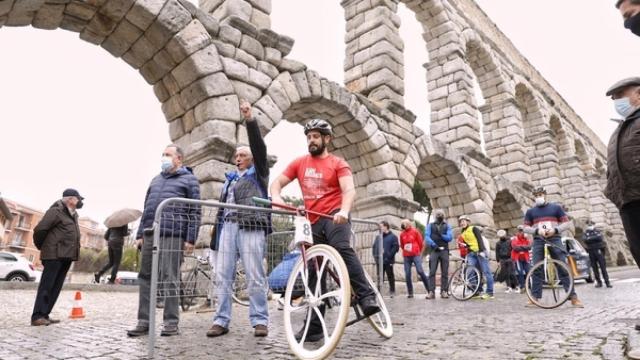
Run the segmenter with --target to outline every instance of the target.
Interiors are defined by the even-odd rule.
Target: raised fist
[[[241,98],[240,103],[240,110],[242,117],[246,120],[251,120],[252,118],[252,113],[251,104],[246,100]]]

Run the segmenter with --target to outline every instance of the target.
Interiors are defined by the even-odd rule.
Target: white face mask
[[[542,197],[537,197],[535,198],[535,202],[536,206],[541,206],[545,204],[545,198],[541,196]]]
[[[626,118],[632,114],[637,110],[637,107],[631,105],[630,100],[627,96],[623,98],[617,99],[614,100],[614,105],[616,112],[624,118]]]
[[[591,226],[593,225],[589,226],[588,225],[587,229],[592,231],[593,230],[595,229],[595,226]]]
[[[161,168],[163,172],[165,172],[169,170],[173,167],[173,162],[171,157],[165,156],[161,158]]]

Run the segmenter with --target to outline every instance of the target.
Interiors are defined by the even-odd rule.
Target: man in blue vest
[[[207,337],[217,337],[227,333],[231,319],[232,290],[238,253],[245,270],[250,303],[249,310],[249,318],[256,337],[268,336],[268,323],[267,284],[263,263],[266,233],[270,226],[269,214],[265,212],[245,211],[229,208],[220,208],[216,217],[217,221],[214,250],[217,249],[216,272],[217,311],[213,325],[207,332]],[[252,116],[251,105],[243,100],[240,106],[242,116],[245,121],[250,147],[243,146],[236,148],[235,161],[237,169],[226,174],[226,179],[219,202],[231,204],[254,206],[253,197],[267,198],[267,187],[269,176],[269,168],[267,158],[267,150],[256,120]]]
[[[448,277],[449,255],[449,244],[453,238],[452,229],[444,220],[444,213],[441,209],[435,212],[436,221],[426,226],[424,239],[431,250],[430,259],[429,288],[429,292],[426,299],[435,299],[435,277],[437,270],[438,262],[440,262],[441,271],[440,296],[444,299],[448,298]]]

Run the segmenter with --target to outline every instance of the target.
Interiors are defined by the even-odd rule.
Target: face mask
[[[84,205],[82,200],[79,200],[76,205],[76,209],[81,209],[83,206]]]
[[[445,218],[441,216],[437,216],[436,219],[438,222],[442,222],[444,219]]]
[[[636,108],[636,107],[632,106],[630,102],[629,98],[625,97],[626,98],[615,99],[614,101],[614,105],[616,112],[622,116],[624,118],[626,118],[635,112]]]
[[[629,30],[634,34],[638,36],[640,36],[640,13],[630,17],[626,20],[624,22],[624,27]]]
[[[535,201],[536,206],[541,206],[545,204],[545,198],[543,197],[537,197],[536,196]]]
[[[406,229],[406,226],[405,225],[401,225],[401,229],[404,230]]]
[[[161,162],[161,168],[163,172],[165,172],[172,168],[173,166],[172,158],[170,157],[164,156],[166,157],[162,157]]]
[[[592,231],[593,230],[595,229],[595,226],[588,226],[588,228],[587,229]]]

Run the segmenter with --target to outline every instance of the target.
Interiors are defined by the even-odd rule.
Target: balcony
[[[24,252],[26,246],[26,242],[22,241],[14,241],[9,244],[9,248],[13,250],[14,251],[20,252]]]
[[[21,222],[17,224],[15,228],[16,229],[24,231],[30,231],[31,224],[25,222]]]

